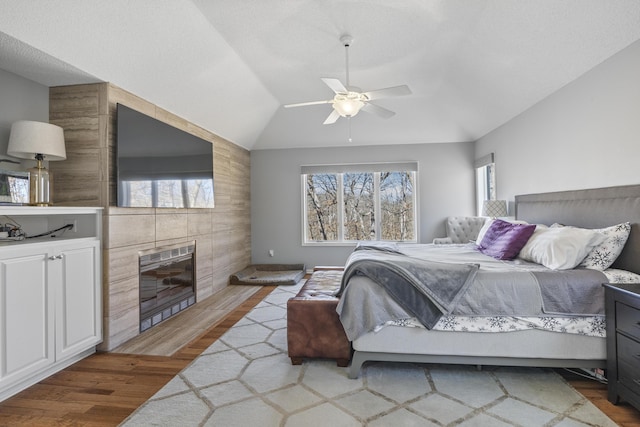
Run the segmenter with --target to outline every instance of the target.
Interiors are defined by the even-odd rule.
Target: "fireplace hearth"
[[[173,316],[195,303],[195,242],[157,248],[139,253],[140,333]]]

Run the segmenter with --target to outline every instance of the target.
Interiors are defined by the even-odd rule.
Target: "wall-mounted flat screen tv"
[[[214,208],[213,163],[213,144],[209,142],[123,105],[117,104],[117,134],[116,138],[117,174],[117,206],[124,207],[191,208]]]

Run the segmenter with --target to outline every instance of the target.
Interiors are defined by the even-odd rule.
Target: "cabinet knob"
[[[49,256],[48,259],[50,260],[63,259],[63,255],[59,254],[61,255],[51,256]]]

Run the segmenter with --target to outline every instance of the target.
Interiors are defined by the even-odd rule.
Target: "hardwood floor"
[[[217,295],[207,300],[216,300],[219,305],[226,306],[226,314],[202,334],[169,356],[113,353],[97,353],[44,380],[0,404],[0,426],[116,426],[169,381],[273,290],[273,286],[261,287],[245,300],[235,299],[235,294],[244,295],[248,290],[244,287],[238,287],[225,295]]]
[[[226,315],[219,318],[208,330],[168,356],[114,353],[99,353],[85,359],[35,385],[0,404],[0,426],[116,426],[138,407],[154,394],[273,290],[274,286],[262,287],[243,301],[230,302],[234,295],[224,294],[210,298],[212,306],[226,306]],[[640,412],[627,404],[614,405],[607,401],[605,385],[578,377],[563,371],[558,371],[579,391],[619,425],[625,427],[640,426]],[[247,289],[235,289],[227,292],[243,294]]]
[[[607,385],[588,379],[581,378],[566,371],[558,369],[557,372],[561,375],[579,392],[589,400],[604,413],[620,426],[625,427],[636,427],[640,426],[640,412],[630,405],[626,403],[615,405],[607,400]]]

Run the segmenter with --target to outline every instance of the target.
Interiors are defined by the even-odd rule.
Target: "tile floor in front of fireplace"
[[[112,352],[117,353],[170,356],[219,322],[230,312],[259,290],[262,286],[228,286],[215,295],[195,304],[184,311],[145,331],[136,337],[115,348]]]

